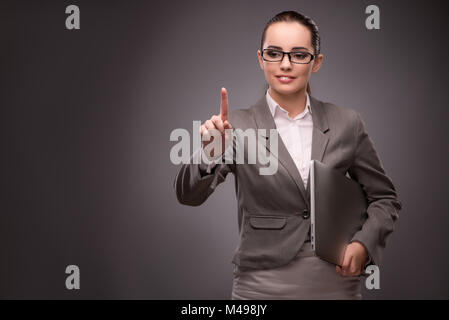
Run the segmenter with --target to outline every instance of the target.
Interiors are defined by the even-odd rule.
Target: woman
[[[310,18],[294,11],[286,11],[278,14],[268,22],[262,34],[261,47],[257,52],[259,63],[268,84],[268,89],[262,98],[250,108],[228,111],[227,91],[223,87],[220,114],[213,116],[202,124],[203,147],[191,157],[199,157],[197,164],[184,164],[176,176],[175,187],[178,200],[183,204],[196,206],[202,204],[229,173],[234,174],[238,207],[240,240],[232,261],[235,265],[232,299],[361,299],[360,274],[369,263],[379,265],[387,236],[391,233],[401,207],[391,180],[386,175],[372,141],[368,136],[359,114],[352,109],[323,102],[311,96],[309,81],[312,73],[318,72],[324,56],[320,53],[320,39],[317,26]],[[367,218],[362,229],[355,233],[345,252],[342,267],[335,266],[317,257],[311,249],[308,183],[309,165],[311,158],[323,162],[349,175],[362,185],[368,200]],[[260,175],[261,164],[236,163],[235,156],[230,163],[224,161],[223,153],[228,150],[229,131],[237,132],[238,128],[242,132],[249,129],[276,129],[280,136],[277,155],[279,166],[273,175]],[[221,135],[223,147],[220,154],[206,152],[213,130],[218,130]],[[270,146],[266,146],[269,152],[277,151]]]

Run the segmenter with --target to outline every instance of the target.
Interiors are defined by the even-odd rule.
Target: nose
[[[280,64],[281,69],[290,69],[292,67],[291,63],[289,59],[289,55],[288,54],[284,54],[284,56],[281,62],[281,66]]]

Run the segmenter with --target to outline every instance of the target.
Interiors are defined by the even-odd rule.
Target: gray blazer
[[[283,142],[278,138],[278,155],[279,165],[276,173],[272,175],[259,175],[259,163],[248,164],[245,157],[245,164],[219,163],[208,174],[205,163],[197,164],[190,163],[182,165],[174,180],[174,186],[178,200],[182,205],[199,206],[206,200],[219,184],[225,180],[228,173],[232,173],[235,178],[235,187],[238,203],[238,223],[240,238],[232,262],[242,267],[261,269],[277,267],[287,264],[295,257],[305,240],[310,227],[310,210],[309,187],[305,188],[299,172]],[[312,110],[313,128],[311,158],[322,162],[331,166],[359,182],[366,194],[369,205],[367,211],[368,217],[361,230],[355,233],[352,240],[360,241],[366,248],[371,259],[369,264],[380,265],[387,238],[392,231],[402,205],[398,199],[392,180],[387,176],[359,113],[352,109],[324,102],[310,96]],[[276,129],[275,123],[268,106],[264,94],[257,103],[249,108],[229,111],[229,121],[235,129]],[[269,131],[266,137],[268,153],[270,148]]]

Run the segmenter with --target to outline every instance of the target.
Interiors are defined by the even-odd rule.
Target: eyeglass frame
[[[282,62],[286,54],[288,55],[289,61],[290,63],[301,64],[310,64],[311,61],[315,59],[317,55],[309,52],[303,51],[297,51],[285,52],[281,50],[270,48],[264,48],[266,49],[262,49],[262,55],[261,55],[263,60],[269,62]],[[291,53],[299,53],[297,52],[305,53],[311,56],[311,58],[309,62],[305,63],[297,62],[293,62],[291,59]],[[281,59],[277,61],[272,61],[268,60],[264,57],[264,53],[266,50],[270,50],[278,52],[283,54]]]

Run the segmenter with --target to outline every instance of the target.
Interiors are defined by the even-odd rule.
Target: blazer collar
[[[288,112],[280,106],[271,96],[269,93],[269,91],[267,88],[266,94],[266,98],[268,106],[269,106],[270,112],[275,119],[275,115],[277,108],[278,108],[282,109],[284,112]],[[306,91],[306,107],[307,111],[305,110],[301,113],[304,114],[308,112],[312,113],[309,94]]]
[[[327,116],[322,102],[310,95],[311,112],[313,124],[312,142],[311,159],[314,160],[322,161],[329,139],[327,133],[329,129]],[[290,176],[294,181],[306,203],[310,210],[309,192],[310,194],[309,186],[310,178],[308,179],[307,188],[304,187],[304,184],[300,174],[295,164],[283,142],[279,134],[278,137],[278,159],[280,164],[286,169]],[[276,127],[273,116],[271,113],[264,94],[251,108],[256,123],[257,129],[266,129],[266,132],[261,134],[267,139],[266,144],[266,148],[270,151],[270,140],[269,129],[276,129]]]
[[[264,94],[252,107],[254,116],[257,124],[258,128],[275,129],[276,127],[273,116],[270,111],[270,109],[266,101],[266,95]],[[311,111],[313,122],[314,128],[319,129],[324,134],[329,129],[327,117],[324,110],[323,103],[319,100],[310,95],[309,96],[310,102],[312,113]]]

